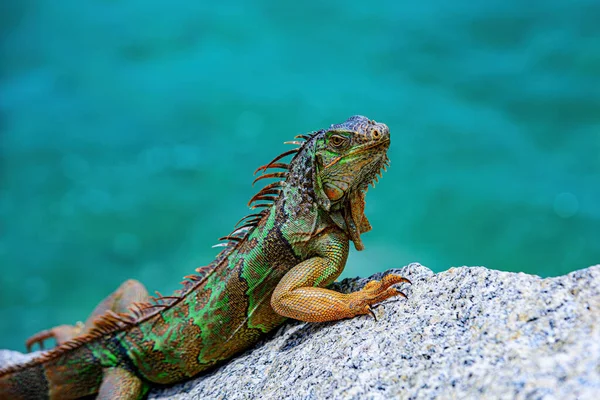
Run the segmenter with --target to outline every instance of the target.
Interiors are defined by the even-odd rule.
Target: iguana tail
[[[23,364],[14,365],[0,370],[0,399],[73,399],[97,393],[102,379],[102,367],[99,360],[94,355],[89,347],[84,345],[65,351],[58,352],[54,351],[47,352],[41,356]]]

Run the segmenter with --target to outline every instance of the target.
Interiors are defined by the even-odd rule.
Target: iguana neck
[[[360,234],[372,229],[364,213],[364,193],[358,189],[351,190],[339,200],[331,201],[324,193],[317,175],[318,166],[314,151],[314,144],[311,139],[295,157],[290,164],[289,173],[281,197],[282,201],[277,206],[285,208],[288,219],[300,225],[310,229],[310,236],[315,235],[325,226],[334,224],[347,234],[349,239],[352,240],[357,250],[365,249],[360,237]]]

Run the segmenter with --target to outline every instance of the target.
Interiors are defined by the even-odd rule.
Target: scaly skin
[[[252,346],[264,335],[290,318],[311,322],[332,321],[369,313],[372,305],[401,293],[391,285],[409,281],[397,275],[388,275],[380,281],[371,281],[359,292],[342,294],[325,288],[340,275],[345,265],[351,240],[359,251],[363,248],[360,235],[372,228],[364,214],[364,192],[388,162],[386,153],[390,143],[388,126],[355,115],[343,123],[299,137],[298,148],[284,154],[258,170],[264,173],[256,180],[269,178],[282,179],[265,187],[249,203],[264,210],[240,221],[242,226],[225,238],[225,248],[212,263],[197,270],[197,274],[188,276],[183,288],[173,295],[150,300],[144,287],[136,281],[127,281],[96,308],[86,323],[73,326],[63,325],[37,334],[27,341],[28,348],[53,336],[58,341],[59,347],[28,363],[0,370],[0,398],[26,399],[35,398],[70,399],[98,393],[98,398],[136,399],[142,397],[152,383],[169,384],[190,378]],[[295,154],[289,165],[279,162],[282,156]],[[285,172],[266,173],[272,167]]]

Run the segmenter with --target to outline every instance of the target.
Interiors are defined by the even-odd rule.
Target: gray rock
[[[24,363],[37,356],[41,354],[41,352],[34,352],[26,354],[21,353],[16,351],[6,350],[0,350],[0,368],[6,366],[20,363]]]
[[[600,265],[580,270],[561,277],[542,279],[536,276],[470,267],[456,268],[437,274],[418,264],[412,264],[399,270],[386,271],[399,273],[412,280],[413,285],[400,287],[410,298],[389,300],[375,310],[379,321],[367,316],[337,322],[316,324],[289,322],[257,346],[210,373],[193,380],[167,388],[156,388],[151,391],[149,399],[242,399],[259,397],[269,399],[291,398],[298,399],[383,399],[392,398],[423,399],[438,398],[597,399],[600,392]],[[369,279],[347,279],[335,285],[342,291],[353,291],[363,286]],[[0,352],[0,364],[5,361],[8,353],[15,357],[14,352]],[[383,273],[371,278],[379,279]]]

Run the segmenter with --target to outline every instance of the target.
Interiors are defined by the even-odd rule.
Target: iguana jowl
[[[353,116],[344,122],[309,134],[297,136],[297,148],[282,154],[258,170],[263,173],[256,180],[276,178],[252,198],[249,204],[263,211],[244,217],[232,233],[224,238],[225,247],[211,264],[186,277],[182,288],[172,295],[150,299],[143,285],[129,280],[98,305],[85,324],[61,326],[39,333],[27,341],[28,348],[52,336],[57,340],[58,347],[29,362],[0,370],[0,399],[76,398],[97,393],[101,399],[136,399],[142,397],[152,383],[169,384],[190,378],[250,347],[288,317],[311,322],[338,320],[372,312],[370,306],[393,296],[403,295],[391,285],[409,281],[397,275],[387,275],[380,281],[371,281],[362,290],[348,294],[342,294],[325,288],[339,276],[345,265],[351,240],[359,251],[363,249],[360,234],[372,229],[364,213],[366,189],[388,164],[387,152],[390,142],[389,127],[361,116]],[[281,158],[294,154],[289,164],[281,162]]]

